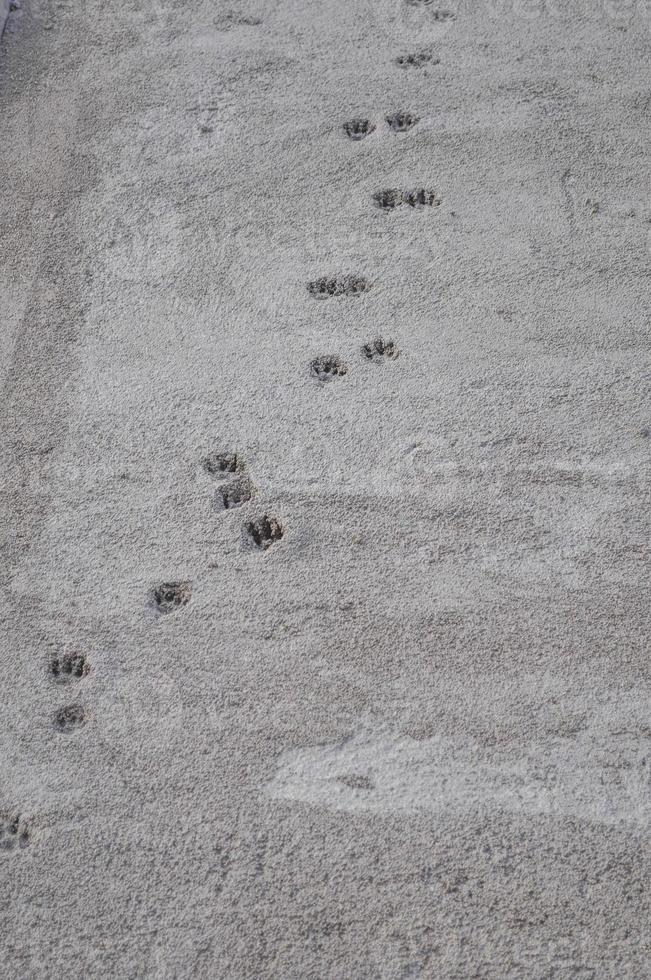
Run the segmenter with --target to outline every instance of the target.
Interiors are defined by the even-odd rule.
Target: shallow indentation
[[[386,117],[386,121],[390,129],[394,132],[400,133],[408,131],[416,125],[419,121],[419,117],[409,112],[404,111],[400,111]]]
[[[245,527],[245,532],[248,540],[251,545],[261,550],[266,550],[283,537],[284,533],[284,529],[278,519],[272,516],[264,514],[261,518],[248,522]]]
[[[434,191],[422,188],[417,189],[405,192],[403,197],[404,203],[413,208],[430,207],[437,207],[441,204],[441,200]]]
[[[203,468],[211,475],[218,475],[226,473],[234,473],[240,471],[243,467],[243,463],[237,453],[233,452],[214,452],[207,455],[202,461]]]
[[[373,132],[376,128],[375,124],[368,119],[357,118],[347,121],[343,126],[344,132],[351,140],[358,141],[364,139]]]
[[[371,284],[364,276],[350,275],[327,277],[322,277],[307,284],[307,288],[311,295],[319,299],[325,299],[338,296],[354,296],[362,294],[371,288]]]
[[[90,665],[84,654],[76,653],[68,653],[53,657],[50,667],[51,673],[56,680],[64,682],[70,680],[80,679],[86,675],[89,671]]]
[[[252,27],[261,26],[264,20],[259,16],[242,14],[232,11],[225,14],[222,18],[214,23],[218,30],[229,31],[234,28],[241,27]]]
[[[253,484],[247,479],[236,481],[219,488],[216,495],[216,505],[219,510],[231,509],[242,505],[251,500],[254,492]]]
[[[368,791],[373,790],[375,786],[371,778],[367,775],[355,774],[344,774],[336,777],[336,780],[349,788],[359,790]]]
[[[596,719],[572,737],[559,737],[557,732],[526,737],[509,751],[471,735],[446,735],[435,728],[430,736],[419,741],[381,726],[361,727],[357,733],[332,742],[286,750],[279,756],[277,773],[264,790],[271,798],[353,813],[401,814],[466,814],[480,799],[488,814],[515,813],[521,819],[539,819],[543,816],[573,818],[583,825],[601,824],[647,830],[651,813],[648,789],[647,747],[641,740],[618,749],[609,730],[617,717],[618,708],[610,704],[603,708],[607,726]],[[373,791],[333,792],[333,782],[371,775],[374,783]],[[627,730],[629,715],[621,714],[622,727]]]
[[[392,360],[396,359],[399,355],[399,350],[393,340],[384,340],[381,338],[377,338],[371,342],[366,344],[362,348],[362,352],[367,359],[375,361]]]
[[[153,601],[158,610],[162,613],[169,613],[187,604],[191,597],[191,582],[172,582],[162,583],[153,589]]]
[[[327,382],[346,375],[348,369],[345,363],[336,355],[321,355],[312,361],[310,367],[310,372],[313,377],[322,382]]]
[[[395,209],[403,204],[403,192],[398,189],[386,189],[377,192],[373,195],[373,199],[377,207],[387,211]]]
[[[86,722],[86,713],[84,707],[79,704],[71,704],[60,709],[55,713],[54,720],[55,727],[61,732],[68,733],[82,727]]]
[[[260,16],[252,15],[241,15],[235,17],[233,21],[237,26],[260,26],[263,24],[263,20]]]
[[[400,55],[396,57],[395,62],[399,67],[406,68],[421,68],[428,64],[436,65],[440,63],[440,59],[434,59],[432,54],[424,51]]]
[[[30,839],[30,832],[28,823],[18,814],[13,814],[5,812],[0,812],[0,851],[8,851],[28,846]]]
[[[441,200],[434,191],[423,188],[418,188],[413,190],[385,189],[377,192],[372,196],[377,208],[388,211],[395,209],[403,204],[413,208],[437,207],[441,204]]]

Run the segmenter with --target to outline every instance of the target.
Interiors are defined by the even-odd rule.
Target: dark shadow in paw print
[[[211,475],[216,475],[239,472],[243,467],[243,463],[236,453],[228,452],[215,452],[206,456],[202,461],[203,468]]]
[[[419,209],[425,207],[438,207],[441,203],[435,192],[422,188],[406,191],[395,189],[382,190],[373,195],[373,199],[377,207],[386,211],[394,210],[403,204]]]
[[[359,295],[371,288],[371,284],[366,278],[353,275],[345,275],[333,277],[322,277],[309,283],[307,287],[311,295],[319,299],[325,299],[337,296],[354,296]]]
[[[419,117],[409,112],[404,112],[400,111],[386,117],[386,121],[389,127],[393,132],[400,133],[406,132],[415,126],[419,121]]]
[[[338,357],[334,355],[323,355],[314,359],[311,363],[310,368],[310,372],[313,377],[322,382],[327,382],[346,375],[348,369],[345,363]]]
[[[55,713],[54,720],[55,729],[63,733],[69,733],[84,726],[86,722],[86,712],[82,705],[78,704],[71,704],[60,709]]]
[[[249,544],[254,547],[261,550],[265,550],[282,538],[284,534],[284,529],[276,517],[265,515],[258,519],[248,522],[245,527],[245,533]]]
[[[90,665],[84,654],[73,653],[56,656],[51,661],[50,669],[53,676],[58,682],[64,682],[82,678],[90,671]]]
[[[242,505],[251,500],[254,492],[253,484],[248,480],[242,479],[219,488],[216,495],[216,505],[218,510],[231,509]]]
[[[376,192],[373,196],[373,200],[378,208],[389,211],[395,209],[403,204],[403,192],[398,189],[388,189]]]
[[[358,141],[364,139],[373,132],[376,128],[375,124],[371,121],[367,119],[353,119],[344,123],[343,128],[345,133],[351,140]]]
[[[363,346],[362,351],[367,359],[378,362],[385,360],[395,360],[399,355],[399,350],[392,340],[385,341],[381,338],[376,338],[375,340]]]
[[[28,824],[19,815],[0,812],[0,851],[8,851],[28,846],[30,838],[30,833]]]
[[[157,609],[162,613],[169,613],[185,605],[190,601],[191,595],[191,582],[169,582],[158,585],[153,592],[153,602]]]
[[[421,188],[413,190],[404,193],[404,203],[413,208],[432,207],[437,207],[441,205],[441,200],[433,191]]]
[[[406,68],[422,68],[428,64],[436,65],[440,63],[440,59],[434,59],[431,53],[423,51],[403,55],[399,55],[394,61],[399,67]]]

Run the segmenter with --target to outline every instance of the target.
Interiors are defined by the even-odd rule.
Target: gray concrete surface
[[[31,0],[12,15],[0,49],[0,306],[2,403],[0,949],[5,977],[429,978],[644,978],[650,975],[649,477],[648,168],[649,6],[642,2],[483,0],[441,4],[400,0],[136,1],[128,4]],[[322,356],[338,367],[330,381],[312,376],[310,364]],[[306,287],[324,277],[340,295],[320,297]],[[418,119],[401,133],[386,121],[402,111]]]

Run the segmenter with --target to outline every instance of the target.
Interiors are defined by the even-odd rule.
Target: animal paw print
[[[84,726],[86,722],[86,712],[82,705],[78,704],[71,704],[60,709],[55,713],[54,720],[55,728],[60,732],[65,733],[69,733]]]
[[[9,851],[19,848],[25,848],[30,843],[30,831],[27,822],[22,819],[20,815],[6,813],[0,813],[0,850],[5,851]]]
[[[348,369],[345,363],[338,357],[334,355],[323,355],[314,359],[311,363],[310,368],[310,374],[320,382],[327,382],[346,375]]]
[[[216,494],[216,505],[218,510],[227,510],[243,505],[251,499],[255,491],[254,485],[245,473],[246,467],[245,461],[235,452],[216,452],[204,457],[202,462],[205,470],[211,475],[221,479],[228,477],[235,476],[233,480],[225,485],[218,488]]]
[[[397,189],[388,189],[377,192],[372,196],[377,207],[386,211],[393,210],[404,204],[416,209],[420,209],[424,207],[437,207],[441,205],[441,200],[434,191],[420,188],[414,190],[404,191]]]
[[[75,653],[71,653],[53,657],[50,667],[52,676],[58,681],[63,682],[81,679],[90,671],[90,665],[86,657],[82,654]]]
[[[419,121],[419,117],[409,112],[404,111],[400,111],[385,117],[389,127],[393,132],[400,133],[406,132],[415,126]]]
[[[176,581],[163,583],[155,587],[153,591],[153,601],[158,611],[164,614],[168,614],[186,605],[190,601],[191,595],[191,583],[186,581]]]
[[[241,479],[218,489],[217,494],[217,507],[221,510],[231,509],[242,505],[251,500],[254,492],[253,484],[247,479]]]
[[[398,189],[388,189],[377,192],[373,195],[373,199],[376,204],[376,206],[384,210],[392,210],[400,206],[404,203],[404,196],[402,191]]]
[[[354,141],[359,141],[365,138],[373,132],[376,128],[375,124],[371,120],[357,118],[346,122],[343,126],[344,131],[348,138]]]
[[[394,61],[399,67],[407,69],[412,68],[419,69],[424,67],[428,64],[436,65],[440,63],[440,59],[434,59],[432,54],[424,51],[400,55]]]
[[[358,296],[371,288],[371,283],[364,277],[353,275],[344,275],[332,277],[322,277],[309,283],[307,288],[311,295],[318,299],[325,299],[342,296]]]
[[[284,534],[284,530],[278,519],[272,516],[265,515],[258,519],[248,522],[245,527],[245,532],[249,542],[252,546],[260,550],[266,550],[282,538]]]
[[[404,203],[413,208],[430,207],[438,207],[441,203],[441,199],[433,191],[422,188],[405,192],[403,196]]]
[[[243,467],[243,463],[236,452],[213,452],[202,459],[202,465],[206,472],[213,476],[222,474],[239,472]]]
[[[367,359],[377,362],[388,360],[395,360],[399,355],[399,350],[392,340],[385,341],[381,338],[376,338],[375,340],[367,344],[362,347],[362,352]]]

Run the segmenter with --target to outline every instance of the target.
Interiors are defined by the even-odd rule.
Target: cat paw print
[[[423,188],[418,188],[413,190],[387,189],[376,192],[373,196],[374,203],[380,210],[391,211],[403,205],[409,206],[414,209],[421,209],[427,207],[438,207],[441,203],[441,199],[434,191]]]
[[[427,189],[420,188],[413,190],[404,192],[403,196],[403,200],[405,204],[412,208],[437,207],[441,205],[441,200],[435,192]]]
[[[190,600],[192,592],[191,583],[187,581],[174,581],[160,584],[153,589],[152,600],[155,607],[161,614],[169,614],[187,605]]]
[[[402,190],[397,189],[389,189],[376,192],[373,196],[373,200],[377,207],[385,211],[389,211],[399,207],[404,203]]]
[[[422,69],[428,65],[436,65],[440,64],[440,59],[434,57],[430,52],[424,51],[419,51],[400,55],[394,59],[397,66],[404,69]]]
[[[0,812],[0,851],[12,851],[16,849],[28,847],[30,840],[30,830],[28,822],[19,815],[6,812]]]
[[[266,514],[255,520],[249,521],[245,526],[244,530],[246,542],[249,546],[262,551],[266,550],[276,543],[281,540],[284,535],[284,529],[280,521],[275,517]]]
[[[215,452],[207,456],[202,460],[203,468],[218,481],[230,480],[218,488],[215,495],[215,505],[218,510],[226,510],[235,508],[244,504],[251,500],[255,492],[255,487],[250,479],[246,474],[246,462],[237,452]]]
[[[377,338],[362,347],[362,352],[367,359],[376,362],[381,362],[390,360],[394,360],[398,357],[400,352],[393,340],[384,340],[381,338]]]
[[[87,718],[86,712],[84,708],[81,704],[70,704],[60,709],[55,713],[54,720],[54,726],[60,733],[71,733],[76,730],[81,728],[86,724]]]
[[[391,131],[397,133],[404,133],[411,129],[420,121],[418,116],[406,111],[399,111],[385,117],[388,126]]]
[[[343,128],[344,132],[348,138],[354,141],[361,141],[375,131],[376,127],[372,120],[361,118],[355,118],[344,123]]]
[[[371,283],[365,277],[350,274],[332,277],[322,277],[307,284],[307,290],[314,297],[322,300],[334,297],[351,296],[358,296],[371,289]]]
[[[347,365],[336,355],[321,355],[313,360],[310,365],[310,373],[313,378],[323,383],[331,381],[346,375],[348,371]]]
[[[84,654],[80,653],[67,653],[59,655],[53,657],[50,664],[50,671],[54,679],[58,682],[64,682],[79,680],[88,674],[90,667],[90,663]]]
[[[205,456],[202,461],[202,466],[207,473],[212,476],[222,477],[231,474],[237,473],[244,469],[244,463],[236,452],[225,452],[215,451]]]
[[[246,479],[240,479],[219,488],[216,494],[216,505],[218,510],[223,510],[232,509],[243,505],[250,501],[254,494],[254,487],[250,480]]]

